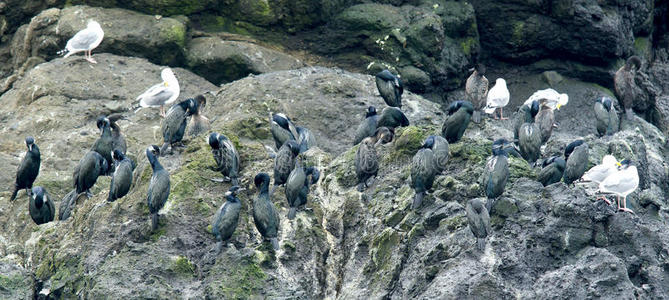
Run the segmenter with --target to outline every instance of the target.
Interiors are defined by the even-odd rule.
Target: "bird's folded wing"
[[[88,50],[93,43],[98,39],[98,35],[95,31],[86,29],[85,30],[79,31],[73,38],[68,41],[70,45],[73,49],[80,50],[78,49],[84,50]]]

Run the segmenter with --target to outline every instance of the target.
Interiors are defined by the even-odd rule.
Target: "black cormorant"
[[[264,173],[258,173],[254,179],[254,184],[258,190],[258,194],[253,203],[253,216],[255,225],[257,229],[264,238],[270,240],[274,250],[279,250],[278,236],[279,222],[280,224],[279,216],[273,204],[270,200],[269,187],[270,178],[268,174]]]
[[[158,212],[163,208],[168,198],[170,191],[170,180],[168,171],[164,169],[158,160],[158,156],[160,155],[160,149],[155,145],[150,145],[146,151],[146,155],[151,165],[153,173],[148,187],[147,200],[148,207],[151,214],[152,228],[154,231],[158,228],[159,218]]]
[[[473,111],[473,107],[471,102],[459,100],[451,103],[448,108],[446,117],[444,120],[442,127],[442,136],[450,143],[456,143],[461,139],[470,121]]]
[[[33,137],[29,136],[25,138],[27,150],[17,170],[13,193],[10,198],[11,202],[15,199],[19,190],[26,189],[26,193],[30,196],[31,192],[32,186],[39,173],[41,159],[39,147],[36,145]]]
[[[377,89],[387,105],[389,106],[402,108],[401,98],[403,91],[403,85],[401,79],[397,76],[393,75],[390,71],[386,69],[378,73],[375,77]]]

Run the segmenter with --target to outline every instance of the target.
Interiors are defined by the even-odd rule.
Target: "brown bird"
[[[486,103],[486,98],[488,91],[488,86],[489,82],[485,75],[486,70],[484,65],[479,63],[472,69],[469,70],[474,72],[469,76],[466,82],[465,91],[466,99],[473,103],[474,108],[474,112],[472,116],[472,121],[476,123],[480,123],[481,119],[481,110],[485,107]]]
[[[631,56],[621,68],[615,73],[614,80],[614,86],[617,97],[621,100],[620,102],[625,110],[627,120],[631,120],[633,117],[633,109],[635,100],[641,92],[640,88],[636,85],[635,76],[641,65],[641,59],[637,56]]]

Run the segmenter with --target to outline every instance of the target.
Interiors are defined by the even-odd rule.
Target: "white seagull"
[[[626,207],[626,197],[631,193],[637,189],[639,182],[639,178],[637,170],[632,161],[628,159],[624,159],[618,166],[618,171],[610,175],[603,181],[599,184],[599,191],[606,194],[614,194],[617,196],[618,210],[632,213],[634,212]],[[620,202],[620,197],[623,197],[622,208]],[[604,199],[607,203],[611,203],[608,200]]]
[[[600,183],[605,180],[608,176],[616,172],[617,172],[617,168],[618,162],[613,155],[605,155],[602,160],[601,164],[594,166],[590,169],[580,178],[584,181],[591,182]]]
[[[104,33],[99,23],[91,19],[88,23],[86,28],[76,33],[67,43],[65,48],[57,53],[61,55],[64,54],[64,58],[66,58],[73,54],[84,51],[85,53],[85,59],[91,63],[97,63],[92,57],[91,51],[97,47],[101,42],[104,36]]]
[[[161,77],[163,82],[152,86],[142,94],[135,99],[138,100],[141,107],[161,107],[161,116],[165,117],[164,106],[167,105],[172,104],[178,97],[180,93],[180,87],[177,79],[170,68],[166,68],[161,71]]]
[[[500,108],[500,120],[509,119],[503,117],[503,107],[509,103],[510,95],[506,85],[506,81],[502,78],[497,78],[495,85],[488,91],[487,98],[486,106],[484,109],[485,113],[489,114],[493,114],[497,108]],[[493,116],[494,120],[496,118]]]
[[[539,90],[534,93],[525,101],[524,105],[529,105],[535,100],[539,101],[540,104],[544,103],[552,109],[554,110],[557,108],[558,110],[563,106],[567,105],[569,96],[566,94],[561,94],[554,90],[549,88],[550,89]]]

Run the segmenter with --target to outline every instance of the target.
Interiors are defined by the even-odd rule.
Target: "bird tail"
[[[166,153],[168,147],[170,143],[169,142],[165,142],[160,149],[160,152],[161,154]]]
[[[478,123],[477,124],[481,122],[481,111],[477,110],[473,112],[472,119],[471,119],[474,123]]]
[[[158,229],[158,215],[159,214],[155,213],[153,214],[152,215],[152,231],[154,231]]]
[[[632,108],[626,108],[625,111],[626,117],[628,121],[629,121],[633,120],[633,116],[634,114],[632,110]]]
[[[412,205],[412,210],[416,210],[417,209],[421,206],[424,195],[424,192],[419,192],[421,193],[416,193]]]
[[[14,190],[10,198],[10,201],[14,201],[16,197],[19,190],[18,186],[15,184]]]
[[[277,238],[270,238],[270,241],[272,245],[274,250],[278,250],[279,248],[279,243]]]
[[[485,249],[486,243],[486,239],[484,238],[477,238],[477,246],[479,250],[484,251]]]
[[[222,241],[218,241],[216,247],[216,253],[217,255],[221,253],[223,247],[223,243]]]
[[[295,207],[291,207],[288,214],[288,219],[293,220],[296,216],[297,208]]]
[[[489,214],[490,212],[491,214],[491,210],[494,204],[494,199],[492,198],[488,198],[486,204],[486,208]]]

